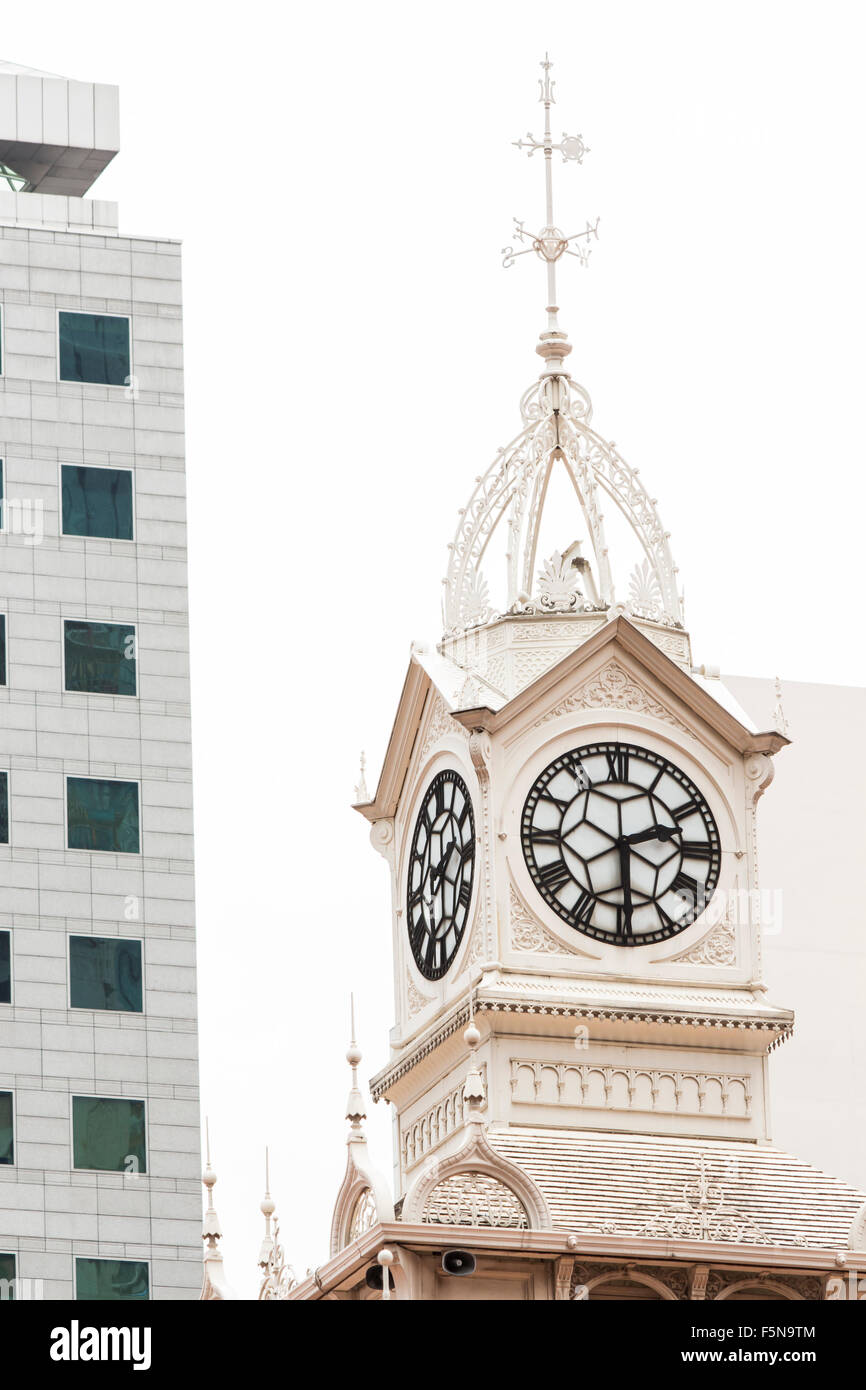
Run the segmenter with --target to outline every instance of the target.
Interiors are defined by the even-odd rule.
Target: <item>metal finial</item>
[[[354,1000],[354,995],[350,994],[351,1041],[345,1057],[351,1066],[352,1078],[350,1091],[347,1103],[346,1116],[351,1126],[349,1138],[361,1140],[364,1138],[362,1123],[366,1116],[365,1108],[358,1084],[358,1068],[362,1055],[356,1041],[356,1030]]]
[[[522,220],[515,219],[515,236],[524,248],[517,251],[513,245],[502,249],[503,266],[508,269],[518,257],[533,251],[547,266],[547,300],[548,332],[558,332],[555,265],[565,253],[574,256],[586,267],[591,251],[589,241],[598,237],[598,217],[594,223],[587,222],[583,230],[565,236],[555,223],[553,197],[552,156],[554,149],[561,154],[563,162],[582,162],[584,155],[590,151],[580,135],[563,134],[561,140],[554,142],[550,125],[550,110],[555,101],[555,84],[550,77],[551,61],[546,53],[541,65],[545,75],[539,82],[542,102],[545,110],[545,127],[543,137],[539,140],[529,131],[524,139],[513,142],[518,149],[525,149],[530,157],[538,150],[544,151],[546,200],[545,211],[545,224],[537,234],[527,231]]]
[[[217,1176],[212,1166],[209,1139],[209,1121],[205,1116],[206,1146],[206,1163],[202,1177],[202,1181],[207,1193],[207,1208],[205,1213],[202,1231],[202,1237],[206,1242],[208,1251],[216,1251],[218,1242],[222,1234],[218,1217],[214,1205],[213,1190],[217,1181]]]

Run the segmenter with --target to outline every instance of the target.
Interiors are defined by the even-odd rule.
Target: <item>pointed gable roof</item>
[[[721,681],[688,674],[622,614],[607,623],[592,636],[507,701],[472,675],[485,703],[469,709],[455,709],[456,694],[468,673],[442,656],[432,656],[417,645],[413,650],[375,795],[370,801],[354,807],[371,822],[395,815],[430,689],[437,689],[450,716],[467,730],[483,729],[492,734],[504,729],[567,679],[579,680],[582,668],[594,665],[599,654],[620,652],[630,658],[654,684],[659,684],[739,753],[777,753],[791,741],[776,730],[758,731]]]

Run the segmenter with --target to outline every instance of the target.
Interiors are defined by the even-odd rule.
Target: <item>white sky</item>
[[[855,3],[548,0],[543,7],[497,0],[349,4],[55,3],[42,2],[3,13],[3,59],[121,87],[122,151],[93,192],[120,201],[122,231],[184,238],[190,540],[203,1107],[210,1115],[229,1274],[245,1294],[254,1288],[265,1141],[287,1250],[299,1272],[326,1259],[331,1205],[343,1171],[347,993],[357,992],[365,1076],[384,1064],[392,1012],[386,869],[348,805],[362,745],[377,773],[413,637],[436,640],[446,543],[475,476],[518,428],[518,397],[539,371],[534,349],[545,301],[542,269],[529,256],[506,274],[499,263],[515,215],[539,221],[541,169],[509,144],[540,124],[535,65],[549,47],[559,83],[553,130],[580,131],[593,151],[582,168],[559,169],[563,222],[602,217],[589,271],[569,262],[561,277],[562,318],[575,346],[570,368],[593,395],[595,426],[641,469],[673,534],[696,657],[744,674],[864,684],[863,642],[851,602],[862,590],[864,307],[863,237],[864,11]],[[390,1164],[390,1117],[376,1106],[369,1125],[383,1166]]]

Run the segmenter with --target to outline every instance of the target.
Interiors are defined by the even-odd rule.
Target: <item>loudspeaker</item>
[[[371,1289],[381,1291],[384,1285],[383,1274],[383,1266],[376,1263],[369,1266],[365,1273],[365,1282],[367,1287]],[[395,1286],[393,1277],[389,1274],[390,1288],[394,1290]]]
[[[461,1250],[448,1250],[443,1253],[441,1267],[445,1274],[457,1276],[465,1276],[474,1274],[476,1269],[476,1259],[472,1253]]]

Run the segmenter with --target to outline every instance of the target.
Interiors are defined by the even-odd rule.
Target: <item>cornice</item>
[[[547,1231],[398,1222],[378,1223],[290,1291],[289,1298],[298,1302],[323,1298],[373,1260],[384,1245],[399,1253],[399,1247],[437,1251],[451,1246],[494,1255],[516,1254],[526,1258],[555,1258],[562,1255],[583,1259],[666,1262],[717,1266],[732,1271],[760,1268],[794,1275],[809,1272],[837,1274],[848,1269],[866,1273],[866,1252],[796,1247],[756,1245],[650,1237],[629,1237],[551,1230]]]
[[[766,1033],[766,1046],[760,1049],[769,1053],[793,1033],[793,1014],[786,1010],[757,1014],[741,1009],[691,1009],[675,1003],[664,1006],[579,1002],[570,1003],[561,1000],[511,999],[495,995],[496,987],[479,989],[475,998],[475,1015],[505,1014],[562,1018],[577,1021],[603,1021],[686,1027],[701,1031],[701,1041],[705,1043],[708,1030],[715,1029],[736,1033]],[[370,1079],[369,1088],[374,1101],[381,1099],[400,1080],[433,1053],[469,1021],[469,1002],[461,1002],[438,1025],[431,1028],[401,1056]]]

